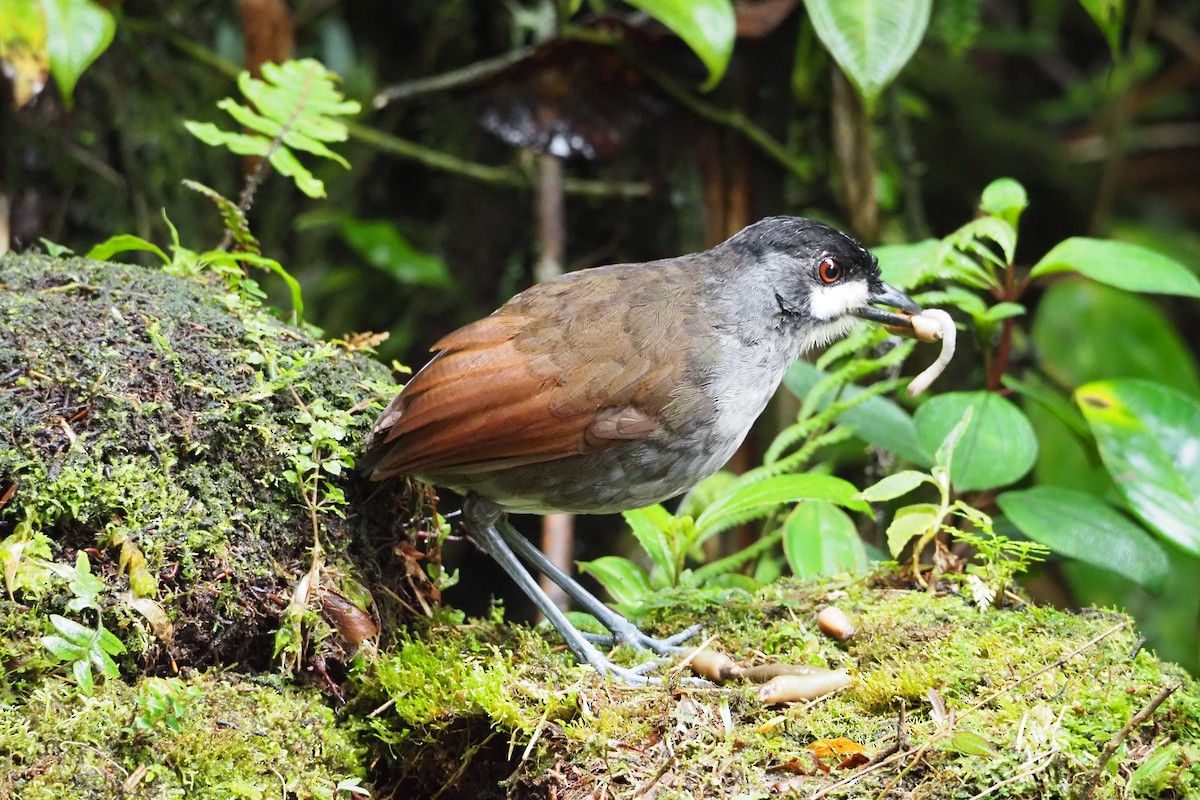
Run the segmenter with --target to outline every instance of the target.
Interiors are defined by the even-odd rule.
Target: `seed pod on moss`
[[[822,670],[803,675],[780,675],[770,680],[759,689],[758,695],[764,704],[771,705],[816,699],[849,685],[851,681],[848,673],[843,670]]]
[[[690,662],[690,666],[695,673],[700,676],[717,683],[721,683],[741,675],[741,668],[732,658],[723,652],[705,648],[696,653]]]
[[[814,673],[829,672],[825,668],[806,665],[800,665],[774,662],[747,667],[743,667],[740,671],[741,678],[753,683],[765,683],[776,677],[784,675],[809,675]]]
[[[352,645],[357,645],[377,635],[379,631],[378,627],[372,617],[353,603],[336,593],[328,591],[321,596],[322,609],[327,619],[335,626],[343,640]]]
[[[820,611],[817,616],[818,626],[823,633],[839,641],[846,641],[855,634],[856,630],[847,614],[836,606],[828,606]]]

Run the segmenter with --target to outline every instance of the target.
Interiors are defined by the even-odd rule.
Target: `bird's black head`
[[[848,330],[856,317],[891,324],[907,325],[905,317],[875,306],[880,303],[911,314],[920,313],[920,307],[904,294],[882,281],[876,258],[855,239],[824,224],[806,217],[768,217],[746,228],[721,245],[736,252],[738,261],[748,266],[764,284],[755,290],[774,294],[781,315],[791,317],[817,340],[837,338]]]

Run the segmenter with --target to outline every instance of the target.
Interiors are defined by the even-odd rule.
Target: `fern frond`
[[[315,59],[289,60],[281,65],[269,63],[262,65],[263,79],[258,79],[243,71],[238,77],[238,87],[254,108],[228,97],[216,104],[245,128],[244,132],[226,131],[209,122],[185,121],[184,125],[192,134],[209,145],[226,148],[235,154],[265,158],[279,173],[291,178],[304,193],[313,198],[325,197],[324,183],[300,162],[297,152],[304,152],[349,167],[347,160],[327,147],[327,143],[343,142],[349,137],[346,126],[333,117],[357,114],[361,108],[357,102],[345,99],[335,86],[337,77]]]

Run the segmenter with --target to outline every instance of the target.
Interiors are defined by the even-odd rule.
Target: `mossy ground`
[[[773,584],[752,595],[731,591],[716,602],[684,593],[660,597],[643,621],[650,631],[667,634],[701,620],[718,645],[744,664],[774,661],[844,668],[853,676],[851,687],[814,703],[766,708],[750,686],[688,687],[669,671],[666,686],[628,689],[576,666],[552,633],[439,611],[429,618],[411,612],[434,601],[417,552],[395,532],[422,515],[402,492],[362,487],[350,472],[325,473],[329,497],[347,497],[315,513],[323,556],[313,559],[313,516],[292,476],[321,421],[343,420],[343,447],[354,452],[390,384],[386,369],[351,348],[321,342],[212,286],[137,267],[11,256],[0,261],[0,557],[7,593],[0,603],[0,798],[349,797],[367,791],[380,798],[797,797],[911,797],[1075,798],[1096,772],[1096,797],[1200,797],[1200,693],[1194,680],[1142,650],[1127,618],[1103,612],[1072,614],[1028,606],[980,612],[944,582],[936,593],[897,588],[889,574],[820,585]],[[101,679],[87,696],[42,643],[54,614],[114,633],[127,650],[117,655],[120,677]],[[354,600],[382,624],[378,638],[358,653],[315,608],[333,592]],[[876,755],[899,744],[899,758],[862,775],[826,757],[824,773],[805,749],[816,740],[849,739]],[[813,614],[830,601],[852,614],[860,633],[843,645],[818,633]],[[1166,685],[1180,687],[1128,735],[1101,769],[1099,754],[1121,728]],[[70,604],[89,594],[71,570],[83,551],[99,584],[96,607]],[[276,631],[297,628],[295,672],[279,668]],[[316,576],[302,619],[287,614],[307,576]],[[937,700],[954,709],[953,723],[939,723],[931,710]],[[896,740],[902,700],[907,713],[902,742]]]
[[[1096,770],[1100,753],[1117,732],[1166,685],[1181,684],[1143,725],[1135,727],[1098,775],[1095,797],[1200,797],[1200,686],[1182,671],[1139,649],[1137,634],[1123,615],[1098,611],[1075,614],[1035,606],[981,611],[956,593],[903,590],[889,586],[890,572],[869,579],[820,585],[777,582],[752,596],[736,593],[720,604],[697,608],[684,596],[654,614],[652,627],[666,632],[702,619],[717,645],[744,665],[774,661],[846,669],[854,680],[846,690],[810,703],[765,707],[750,684],[736,683],[710,688],[683,687],[674,673],[666,688],[632,688],[606,683],[548,650],[544,639],[522,628],[444,627],[399,644],[370,674],[394,705],[374,722],[396,744],[400,796],[424,797],[447,785],[446,748],[458,755],[445,797],[656,797],[660,798],[877,797],[890,785],[896,797],[1076,798]],[[855,780],[853,768],[838,770],[839,757],[825,757],[826,773],[806,749],[819,740],[849,739],[875,756],[895,746],[901,703],[906,707],[904,758]],[[843,645],[818,632],[815,611],[832,601],[852,615],[859,632]],[[956,712],[948,729],[931,714],[931,691]],[[485,783],[498,769],[509,773],[502,788]]]

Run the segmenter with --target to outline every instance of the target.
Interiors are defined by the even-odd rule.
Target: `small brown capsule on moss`
[[[696,653],[690,661],[690,667],[697,675],[718,683],[722,683],[741,674],[741,668],[731,657],[722,652],[705,648]]]
[[[820,611],[817,616],[817,622],[821,631],[827,635],[839,641],[846,641],[855,634],[856,630],[847,614],[836,606],[828,606]]]
[[[377,635],[379,631],[378,627],[372,617],[353,603],[336,593],[327,591],[321,596],[322,610],[327,618],[337,629],[342,639],[351,645],[357,645]]]
[[[851,681],[849,674],[843,670],[822,670],[804,675],[779,675],[759,688],[758,696],[763,703],[769,705],[811,700],[818,698],[848,686]]]

